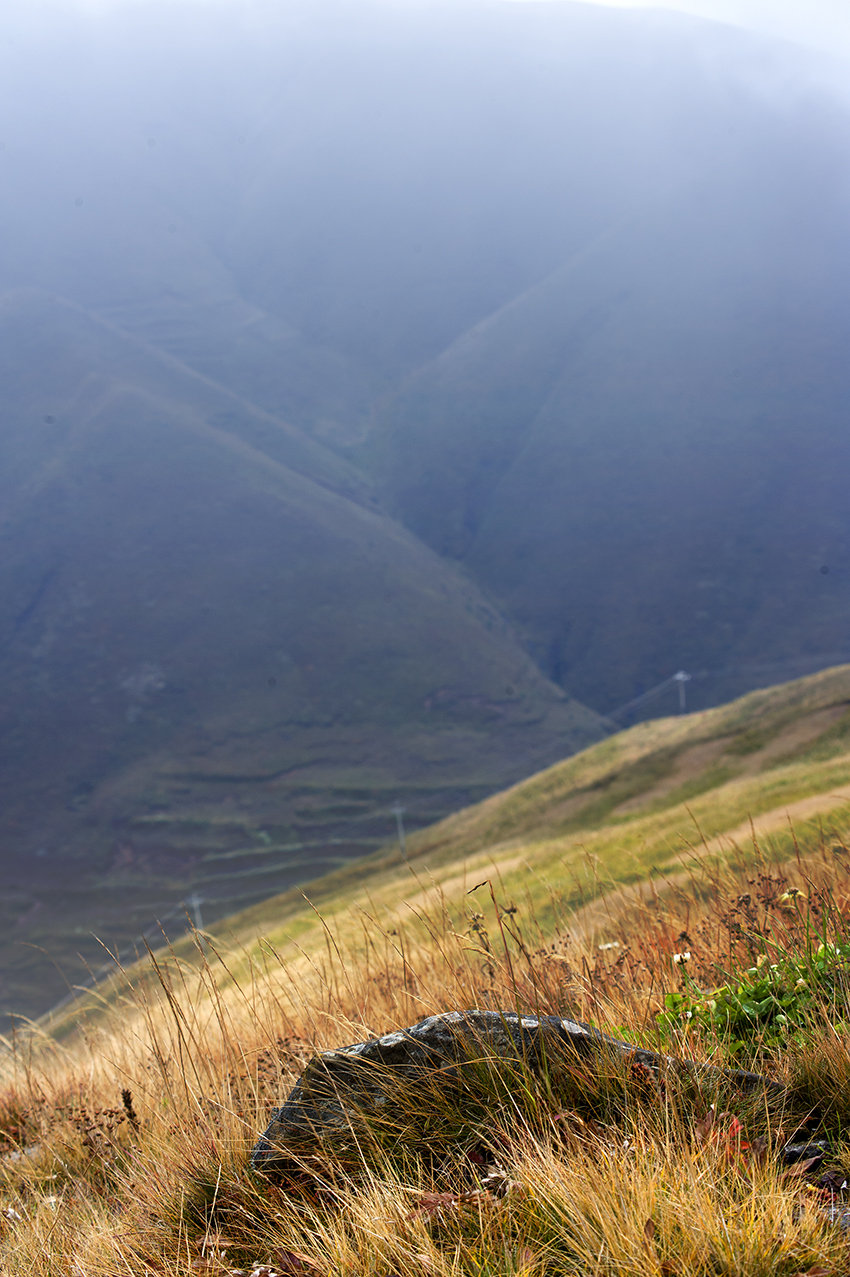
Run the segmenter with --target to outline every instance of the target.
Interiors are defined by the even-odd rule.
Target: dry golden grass
[[[842,1274],[850,1273],[850,1239],[829,1217],[842,1209],[840,1195],[778,1162],[775,1149],[799,1127],[828,1136],[834,1190],[846,1158],[843,1143],[850,1121],[850,1033],[836,1017],[817,1021],[781,1049],[754,1040],[749,1058],[788,1086],[787,1100],[769,1102],[671,1073],[660,1090],[635,1073],[535,1077],[522,1071],[486,1070],[458,1097],[442,1088],[423,1088],[370,1139],[324,1148],[279,1182],[249,1171],[247,1156],[272,1107],[287,1093],[311,1052],[411,1024],[433,1012],[474,1006],[571,1015],[631,1040],[701,1060],[726,1058],[723,1037],[690,1029],[663,1039],[656,1018],[666,994],[688,983],[709,989],[767,952],[804,953],[814,938],[843,939],[850,912],[850,868],[826,845],[776,867],[758,855],[739,873],[712,865],[648,896],[631,889],[608,898],[604,943],[568,920],[544,933],[489,882],[463,898],[445,898],[405,926],[364,916],[361,939],[342,942],[327,928],[322,949],[223,953],[206,943],[190,958],[165,951],[125,974],[123,992],[62,1046],[33,1031],[9,1043],[0,1098],[0,1272],[9,1277],[226,1276],[237,1272],[352,1277],[580,1277]],[[687,968],[671,959],[685,949],[692,955]]]

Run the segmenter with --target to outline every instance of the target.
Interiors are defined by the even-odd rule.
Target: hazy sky
[[[589,0],[593,2],[631,8],[666,8],[708,17],[806,42],[828,50],[850,53],[850,3],[846,0],[661,0],[653,6],[641,0]]]
[[[850,0],[655,0],[655,4],[643,0],[583,0],[583,2],[626,8],[650,8],[675,10],[718,20],[780,36],[844,56],[850,56]],[[145,3],[147,0],[70,0],[79,7],[94,11],[119,5]],[[399,4],[424,4],[433,3],[450,8],[455,0],[394,0]],[[540,3],[540,0],[505,0],[512,3]],[[235,5],[250,4],[251,0],[230,0]],[[205,0],[183,0],[184,3],[204,4]],[[551,3],[570,3],[572,0],[542,0]]]

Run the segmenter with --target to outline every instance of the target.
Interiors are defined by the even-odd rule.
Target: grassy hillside
[[[228,936],[175,948],[122,974],[50,1027],[60,1037],[23,1036],[8,1045],[0,1090],[0,1260],[11,1276],[67,1271],[101,1277],[120,1271],[140,1277],[312,1275],[479,1277],[627,1277],[679,1273],[695,1277],[841,1277],[850,1262],[847,1234],[836,1222],[845,1210],[848,1062],[846,965],[850,951],[850,668],[753,695],[719,710],[633,729],[414,837],[408,867],[389,852],[312,884],[310,901],[285,895],[231,921]],[[246,1156],[271,1107],[285,1095],[310,1052],[403,1026],[439,1010],[476,1005],[572,1015],[673,1056],[756,1068],[786,1089],[745,1095],[732,1085],[670,1069],[656,1088],[638,1071],[553,1062],[543,1080],[524,1065],[485,1060],[456,1094],[447,1080],[356,1126],[357,1138],[329,1139],[276,1181],[248,1171]],[[780,1150],[792,1139],[822,1142],[817,1160],[784,1165]]]
[[[417,935],[417,917],[448,908],[458,922],[479,906],[466,895],[490,882],[501,900],[512,900],[548,937],[561,927],[578,928],[591,944],[606,932],[609,914],[639,906],[648,894],[666,896],[688,885],[711,884],[713,870],[752,861],[755,841],[764,856],[784,862],[800,846],[826,849],[841,860],[850,800],[850,667],[842,667],[750,695],[721,708],[636,726],[407,838],[405,861],[397,843],[233,915],[214,930],[241,970],[252,953],[283,953],[293,982],[313,970],[330,926],[340,942],[356,951],[373,920],[385,931],[401,927]],[[50,1021],[52,1031],[66,1034],[80,1008],[74,1007]],[[186,939],[177,948],[188,953]]]
[[[348,940],[360,931],[363,913],[403,923],[444,896],[457,905],[467,889],[490,877],[502,898],[514,899],[550,929],[570,913],[584,920],[591,936],[605,921],[598,902],[628,884],[677,882],[707,872],[711,863],[734,862],[752,855],[753,831],[766,854],[791,855],[795,836],[818,844],[841,843],[850,801],[850,667],[841,667],[795,682],[753,693],[729,705],[691,715],[639,724],[407,839],[408,865],[394,846],[306,886],[303,891]],[[302,942],[319,924],[305,911],[301,889],[264,902],[230,921],[229,934],[246,947],[258,933],[283,946],[290,935]]]

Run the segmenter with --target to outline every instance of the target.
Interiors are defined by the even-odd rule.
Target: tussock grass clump
[[[740,872],[702,866],[648,898],[624,892],[608,901],[604,930],[590,930],[579,915],[548,931],[503,895],[497,881],[398,925],[363,915],[363,943],[346,945],[327,927],[319,945],[227,951],[201,936],[193,953],[162,952],[122,975],[122,983],[62,1046],[34,1030],[8,1043],[0,1095],[0,1272],[79,1277],[231,1277],[235,1274],[368,1277],[588,1277],[844,1274],[850,1271],[850,1241],[843,1227],[850,1112],[850,1021],[846,972],[850,886],[843,859],[824,846],[781,865],[765,864],[758,851]],[[474,1007],[570,1016],[671,1058],[657,1077],[634,1059],[599,1056],[595,1067],[555,1052],[540,1062],[498,1060],[486,1051],[447,1075],[393,1084],[381,1112],[353,1114],[348,1127],[293,1152],[291,1164],[274,1178],[249,1169],[249,1149],[314,1052],[391,1031],[441,1011]],[[739,1066],[742,1062],[783,1084],[781,1089],[745,1090],[700,1065]],[[781,1154],[789,1142],[802,1150],[793,1164]]]

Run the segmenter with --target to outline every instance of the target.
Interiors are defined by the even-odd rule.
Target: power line
[[[607,713],[606,717],[615,720],[621,715],[641,704],[648,699],[654,698],[667,689],[678,684],[680,709],[684,711],[684,687],[686,682],[691,680],[692,676],[683,671],[679,671],[622,705]]]

